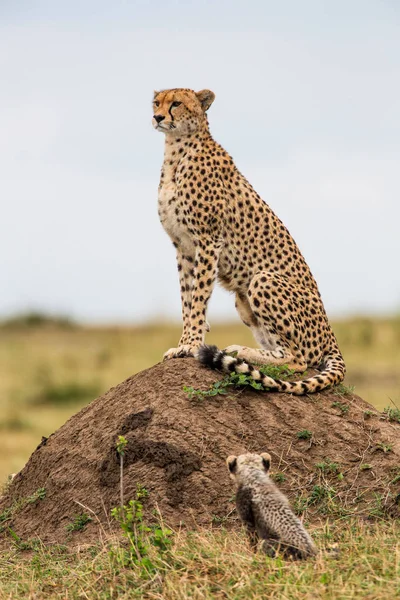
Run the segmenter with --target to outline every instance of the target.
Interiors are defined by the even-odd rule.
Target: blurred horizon
[[[138,329],[142,327],[167,326],[178,327],[182,325],[182,320],[178,317],[171,318],[161,314],[155,314],[144,319],[118,320],[118,318],[98,321],[82,318],[77,318],[70,314],[53,311],[27,310],[0,315],[0,327],[21,327],[25,328],[47,326],[89,328],[128,328]],[[372,321],[374,322],[400,320],[400,306],[399,309],[389,312],[357,312],[334,316],[329,319],[331,324],[337,322],[341,323],[350,322]],[[213,320],[214,325],[225,327],[231,325],[236,327],[240,325],[247,329],[235,310],[235,314],[217,318]]]

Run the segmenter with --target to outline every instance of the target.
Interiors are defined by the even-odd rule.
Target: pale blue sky
[[[138,321],[155,317],[180,318],[180,301],[173,248],[157,220],[157,189],[163,151],[163,136],[151,128],[152,90],[171,87],[211,88],[217,95],[208,115],[214,137],[230,152],[242,172],[286,224],[305,255],[319,283],[328,312],[334,314],[398,311],[400,306],[400,207],[400,4],[395,0],[314,1],[310,0],[144,2],[3,0],[0,5],[0,287],[0,317],[17,311],[35,309],[64,312],[87,321]],[[211,302],[210,320],[234,316],[233,298],[219,289]]]

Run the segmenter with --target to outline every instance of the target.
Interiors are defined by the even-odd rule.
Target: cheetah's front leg
[[[169,349],[164,355],[164,359],[177,358],[188,356],[194,356],[199,346],[203,344],[208,325],[206,319],[206,308],[213,289],[217,272],[218,262],[221,246],[212,239],[199,241],[196,248],[196,256],[192,275],[190,296],[190,313],[188,319],[185,311],[189,308],[189,304],[184,306],[185,300],[188,304],[186,293],[186,285],[184,285],[185,291],[182,295],[182,308],[184,316],[184,330],[178,347]]]
[[[179,276],[182,310],[183,330],[182,335],[178,345],[180,347],[186,345],[188,342],[188,335],[190,327],[190,317],[192,298],[192,285],[194,273],[194,265],[195,255],[185,255],[181,249],[177,247],[177,263]]]
[[[177,348],[172,348],[164,353],[164,360],[170,358],[187,356],[189,335],[190,325],[190,318],[192,298],[192,284],[194,273],[195,252],[193,256],[184,252],[182,248],[175,244],[177,249],[176,255],[177,259],[177,265],[179,276],[183,329],[182,334]]]

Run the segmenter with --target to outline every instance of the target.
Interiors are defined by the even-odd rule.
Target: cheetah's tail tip
[[[197,360],[203,365],[210,368],[219,370],[223,368],[221,362],[224,356],[224,352],[220,350],[214,345],[203,345],[199,347],[196,356]]]

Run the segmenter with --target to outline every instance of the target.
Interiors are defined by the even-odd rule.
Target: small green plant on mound
[[[224,379],[214,382],[208,390],[204,390],[196,389],[191,386],[184,386],[183,391],[188,394],[189,399],[202,399],[219,395],[224,395],[228,393],[228,389],[232,384]]]
[[[334,408],[338,408],[342,415],[343,416],[347,414],[349,410],[349,405],[341,402],[339,401],[335,401],[330,405]]]
[[[392,469],[392,473],[393,471],[394,475],[393,479],[391,479],[390,483],[393,484],[400,482],[400,467],[395,467],[393,468]]]
[[[374,499],[369,509],[369,515],[373,517],[385,517],[384,497],[383,495],[376,492],[374,492],[373,497],[374,495]]]
[[[259,371],[265,375],[270,377],[273,379],[277,379],[286,380],[295,374],[295,370],[291,369],[286,365],[256,365]],[[307,374],[305,372],[298,377],[303,377]]]
[[[393,445],[389,443],[384,442],[380,442],[376,444],[376,450],[379,450],[385,453],[391,452],[393,448]]]
[[[26,506],[30,504],[33,504],[39,500],[43,500],[46,496],[46,492],[45,488],[38,488],[33,494],[27,497],[23,497],[18,499],[13,502],[11,506],[4,509],[0,514],[0,533],[7,528],[7,523],[12,520],[13,516],[20,511]]]
[[[361,472],[362,471],[371,470],[373,469],[373,467],[372,465],[368,463],[363,463],[365,464],[361,464],[359,468]]]
[[[228,394],[230,389],[242,389],[249,387],[258,390],[265,390],[264,386],[259,382],[253,379],[250,375],[242,373],[233,373],[228,374],[221,380],[214,382],[208,390],[202,390],[196,389],[191,386],[184,386],[183,389],[188,395],[189,399],[203,399],[209,397]],[[281,366],[267,365],[257,365],[258,370],[262,373],[274,379],[280,379],[285,380],[295,373],[285,365]]]
[[[278,472],[270,475],[271,479],[277,483],[281,483],[285,481],[286,480],[286,476],[284,473]]]
[[[13,529],[9,527],[8,532],[13,542],[14,547],[18,549],[18,550],[22,552],[27,551],[35,551],[39,549],[41,544],[39,539],[32,539],[24,540],[19,536],[17,534]]]
[[[338,474],[340,471],[340,467],[338,463],[333,462],[328,459],[324,461],[320,462],[315,465],[321,472],[328,474]]]
[[[297,514],[301,514],[311,507],[318,513],[325,516],[336,516],[334,517],[345,516],[350,514],[336,499],[337,493],[336,489],[325,481],[313,486],[308,496],[301,496],[297,498],[294,503],[294,509]]]
[[[227,522],[229,518],[229,515],[221,516],[213,514],[212,519],[212,523],[217,525],[221,525]]]
[[[79,531],[83,530],[87,524],[93,520],[87,513],[83,513],[79,514],[76,514],[73,518],[73,519],[71,523],[67,525],[66,529],[68,532],[72,532]]]
[[[400,409],[396,407],[385,407],[383,411],[384,416],[390,421],[400,423]]]
[[[302,430],[296,433],[296,437],[299,439],[305,440],[309,440],[311,439],[313,435],[311,431],[304,429],[306,430]]]
[[[342,383],[341,383],[332,388],[332,393],[335,395],[340,396],[344,396],[353,394],[355,387],[354,385],[347,386]]]

